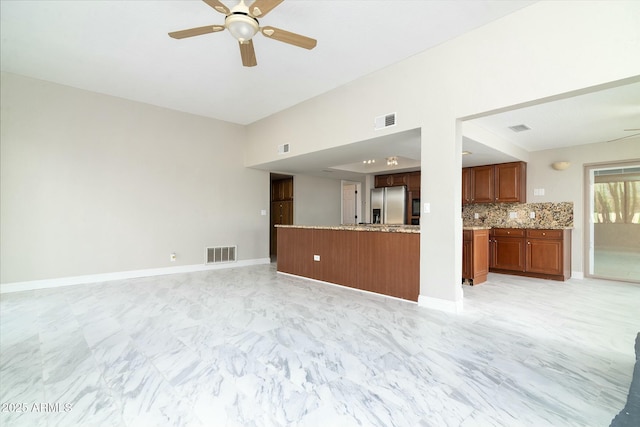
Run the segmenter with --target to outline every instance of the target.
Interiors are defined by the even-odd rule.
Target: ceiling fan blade
[[[251,39],[247,41],[239,44],[241,55],[243,66],[248,67],[252,67],[257,65],[254,47]]]
[[[269,12],[285,0],[255,0],[255,2],[249,6],[249,12],[252,16],[257,17],[263,17]]]
[[[171,38],[179,39],[201,35],[211,33],[222,31],[226,28],[221,25],[210,25],[208,26],[200,27],[184,30],[172,32],[168,33]]]
[[[226,15],[230,14],[230,9],[218,0],[203,0],[205,3],[220,13]]]
[[[316,40],[311,38],[269,26],[261,28],[262,34],[269,38],[300,47],[307,49],[312,49],[316,46],[317,42]]]

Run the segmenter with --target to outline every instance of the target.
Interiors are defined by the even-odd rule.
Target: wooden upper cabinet
[[[515,202],[526,203],[526,163],[522,162],[495,164],[495,202]]]
[[[419,171],[415,171],[417,172],[412,172],[408,174],[408,190],[411,191],[420,191],[421,183],[421,172]]]
[[[484,166],[474,167],[472,173],[472,203],[491,203],[495,201],[495,195],[494,188],[495,182],[494,165]]]
[[[375,176],[375,180],[374,184],[376,188],[386,187],[401,186],[409,186],[409,173],[400,173],[398,174],[379,175]]]
[[[526,203],[526,163],[522,162],[514,162],[492,165],[480,166],[462,169],[462,204],[474,203],[517,202],[522,203]]]
[[[462,204],[472,203],[471,199],[472,197],[471,180],[472,168],[462,168]]]

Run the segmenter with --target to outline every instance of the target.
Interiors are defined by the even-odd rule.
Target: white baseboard
[[[438,310],[446,312],[458,314],[463,312],[463,298],[457,301],[445,300],[443,299],[419,295],[418,300],[418,305],[426,308]]]
[[[571,274],[571,278],[574,279],[584,279],[584,273],[581,271],[572,271]]]
[[[117,280],[123,280],[136,278],[205,271],[258,265],[270,263],[270,258],[258,258],[260,259],[243,260],[235,262],[215,264],[200,264],[130,271],[99,274],[78,276],[20,282],[8,283],[0,285],[0,294],[68,286],[74,285],[105,282]]]

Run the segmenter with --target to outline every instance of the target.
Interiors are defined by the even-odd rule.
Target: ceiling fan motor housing
[[[252,37],[259,31],[259,24],[258,20],[247,13],[238,11],[234,11],[225,18],[225,25],[233,37],[242,43],[252,39]]]

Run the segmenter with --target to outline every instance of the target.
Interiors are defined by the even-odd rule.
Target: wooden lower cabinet
[[[419,289],[419,239],[420,235],[416,233],[405,233],[319,229],[288,227],[278,227],[278,236],[277,267],[278,271],[414,301],[418,301]],[[314,261],[314,255],[320,259]]]
[[[516,274],[563,281],[571,277],[571,230],[567,229],[493,229],[490,241],[491,250],[490,271],[499,273]]]
[[[526,264],[526,247],[524,239],[525,233],[525,229],[494,229],[492,237],[493,239],[491,257],[492,257],[491,266],[494,269],[525,272]]]
[[[489,270],[489,229],[483,229],[481,230],[463,230],[463,254],[462,265],[463,263],[462,279],[469,282],[472,286],[486,281]]]

